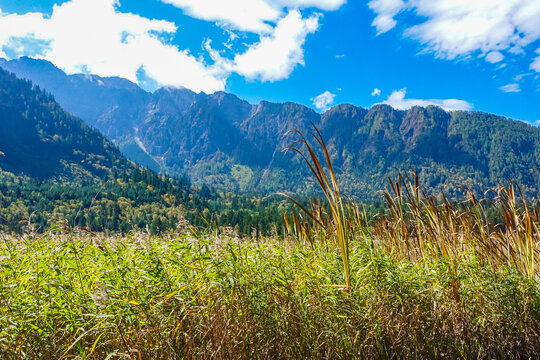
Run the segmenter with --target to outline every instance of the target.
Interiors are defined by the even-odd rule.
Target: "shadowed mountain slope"
[[[70,180],[100,178],[117,171],[123,171],[133,168],[133,164],[128,161],[113,144],[97,131],[91,128],[80,120],[66,112],[55,102],[52,96],[26,81],[18,79],[12,74],[0,68],[0,168],[11,173],[39,178],[53,178]]]

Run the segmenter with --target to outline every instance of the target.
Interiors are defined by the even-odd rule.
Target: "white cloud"
[[[260,33],[265,32],[271,32],[272,26],[267,23],[277,20],[280,15],[281,10],[263,0],[162,0],[163,2],[171,4],[183,10],[188,15],[197,18],[209,21],[215,21],[221,24],[228,25],[238,30]]]
[[[380,96],[381,94],[381,90],[377,88],[376,88],[372,91],[371,96]]]
[[[274,31],[271,35],[261,37],[259,42],[250,46],[246,52],[236,55],[232,62],[221,59],[225,64],[225,68],[235,72],[249,79],[258,79],[264,81],[275,81],[287,78],[298,64],[304,65],[304,53],[303,48],[307,35],[316,31],[319,25],[319,15],[314,15],[306,19],[302,18],[300,12],[296,10],[291,10],[288,15],[279,21]]]
[[[503,60],[504,59],[504,55],[498,51],[490,51],[486,56],[486,61],[490,62],[491,63],[497,63]]]
[[[519,84],[515,83],[511,83],[513,84],[509,84],[499,87],[500,90],[507,93],[516,93],[521,91]]]
[[[333,11],[339,9],[342,5],[346,3],[346,0],[276,0],[267,0],[267,2],[272,3],[276,3],[280,4],[285,7],[292,8],[307,8],[311,7],[316,8],[327,11]],[[252,1],[248,0],[246,1]]]
[[[540,73],[540,56],[539,56],[534,59],[535,60],[531,63],[530,68],[530,69]],[[540,49],[539,47],[536,51],[537,54],[540,55]]]
[[[425,107],[431,105],[435,105],[440,107],[447,111],[464,110],[468,111],[472,109],[473,105],[467,101],[455,99],[431,99],[427,100],[417,99],[406,99],[406,89],[402,89],[393,92],[383,103],[391,106],[397,109],[404,110],[408,109],[414,106],[420,106]]]
[[[540,1],[535,0],[383,0],[372,0],[369,5],[376,15],[373,23],[379,34],[388,31],[397,24],[395,17],[400,11],[414,12],[418,17],[419,22],[405,30],[406,36],[416,39],[425,46],[427,50],[435,53],[437,57],[448,59],[470,56],[486,56],[486,60],[492,62],[501,61],[505,54],[525,54],[527,46],[540,38]],[[540,65],[533,64],[531,68],[540,71]]]
[[[513,79],[515,82],[519,82],[524,79],[524,78],[535,74],[532,72],[528,72],[530,73],[522,73],[514,76]]]
[[[335,55],[336,60],[337,59],[340,59],[345,57],[345,54],[339,54]]]
[[[331,11],[336,10],[344,4],[347,0],[225,0],[160,0],[181,9],[188,15],[197,18],[209,21],[214,21],[223,26],[228,26],[238,30],[256,33],[268,33],[272,32],[273,27],[270,23],[276,23],[287,13],[285,9],[291,9],[314,8],[327,11]]]
[[[539,119],[537,120],[533,123],[533,124],[540,127],[540,119]]]
[[[397,23],[394,17],[402,10],[406,7],[405,1],[400,0],[373,0],[368,3],[369,8],[373,10],[377,15],[373,21],[372,25],[376,27],[377,31],[377,35],[381,34],[390,30],[395,27]]]
[[[17,55],[28,55],[48,60],[69,73],[87,72],[103,76],[121,76],[137,83],[137,73],[143,72],[161,85],[182,86],[198,91],[212,92],[223,89],[226,81],[222,70],[205,64],[185,51],[159,40],[159,35],[176,33],[177,26],[169,21],[151,20],[137,15],[118,12],[118,0],[72,0],[59,6],[55,5],[50,16],[39,13],[18,14],[0,14],[0,56],[9,57],[7,52],[12,52]],[[13,49],[14,43],[21,48],[21,42],[13,41],[20,38],[38,40],[47,45],[40,49],[28,48]]]
[[[319,110],[322,111],[326,111],[334,102],[336,95],[328,91],[325,91],[325,92],[321,94],[316,97],[311,99],[313,101],[313,105]]]
[[[183,9],[190,16],[217,22],[229,33],[229,40],[224,45],[227,50],[227,57],[212,49],[208,40],[205,47],[214,63],[206,63],[202,56],[195,56],[163,39],[174,35],[178,29],[174,23],[162,20],[153,20],[137,15],[118,11],[119,0],[71,0],[54,6],[51,16],[41,13],[13,14],[0,13],[0,57],[15,58],[24,55],[49,60],[68,73],[91,73],[103,76],[119,76],[141,84],[156,83],[160,86],[182,86],[197,91],[213,92],[224,89],[228,77],[235,72],[247,78],[265,81],[277,81],[288,77],[297,65],[304,65],[304,44],[308,35],[317,31],[321,15],[310,10],[311,15],[303,16],[298,9],[309,8],[324,10],[336,10],[347,0],[162,0]],[[242,53],[235,52],[234,39],[239,36],[230,29],[258,33],[259,41],[247,45],[247,50]]]

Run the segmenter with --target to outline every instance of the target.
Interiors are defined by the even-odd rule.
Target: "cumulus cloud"
[[[308,18],[304,19],[298,10],[291,10],[288,15],[278,22],[273,33],[266,36],[261,36],[260,41],[250,46],[246,52],[236,55],[232,61],[221,58],[218,53],[212,52],[215,59],[224,68],[228,71],[235,72],[249,79],[255,79],[263,81],[275,81],[287,78],[298,64],[304,65],[304,55],[303,46],[306,40],[307,35],[317,31],[319,24],[319,15],[314,15]]]
[[[304,65],[304,45],[308,35],[318,30],[320,15],[313,10],[336,10],[347,1],[345,0],[161,0],[182,9],[189,16],[216,22],[230,35],[229,42],[224,44],[228,54],[224,58],[221,53],[212,49],[208,40],[205,47],[214,63],[207,63],[202,56],[196,56],[164,39],[173,37],[177,30],[176,24],[162,20],[153,20],[135,14],[119,12],[119,0],[70,0],[59,5],[54,5],[51,15],[39,13],[13,14],[0,13],[0,57],[11,59],[24,55],[49,60],[68,73],[91,73],[103,76],[121,76],[142,85],[186,87],[196,91],[214,92],[225,89],[227,79],[233,73],[237,73],[249,79],[268,81],[280,80],[288,77],[297,65]],[[232,41],[239,35],[233,31],[253,32],[259,36],[259,40],[249,44],[244,52],[237,52]],[[300,9],[313,9],[305,12],[312,15],[302,16]]]
[[[322,10],[336,10],[344,4],[347,0],[231,0],[227,1],[219,0],[161,0],[179,8],[191,16],[206,20],[214,21],[226,29],[231,28],[242,31],[256,33],[260,36],[258,41],[248,45],[248,49],[244,52],[235,54],[233,59],[223,57],[221,53],[213,49],[210,42],[206,43],[206,48],[217,67],[222,69],[226,73],[236,73],[251,80],[270,81],[277,81],[287,78],[298,65],[304,65],[304,46],[307,36],[317,31],[319,27],[319,19],[323,15],[316,13],[304,18],[299,9],[306,8],[314,8]]]
[[[237,30],[246,31],[256,33],[271,33],[274,27],[269,23],[274,23],[280,20],[286,13],[285,9],[291,9],[314,8],[329,11],[336,10],[344,4],[347,0],[226,0],[162,0],[163,2],[168,3],[183,10],[188,15],[197,18],[209,21],[214,21],[221,25],[231,27]]]
[[[15,58],[25,55],[49,60],[68,73],[91,73],[103,76],[120,76],[143,85],[151,83],[161,86],[182,86],[197,91],[213,92],[224,89],[228,77],[235,72],[251,80],[274,81],[287,78],[297,65],[304,65],[304,46],[307,36],[318,30],[320,14],[313,14],[304,18],[298,9],[311,8],[323,10],[336,10],[347,1],[345,0],[161,0],[182,9],[189,16],[219,23],[233,36],[238,36],[229,30],[258,33],[259,40],[247,45],[248,49],[242,53],[236,53],[232,43],[225,44],[230,56],[226,59],[210,47],[210,40],[205,47],[214,63],[209,65],[201,58],[164,40],[164,35],[172,36],[177,30],[177,26],[170,21],[152,20],[135,14],[119,12],[119,0],[70,0],[59,6],[55,4],[51,16],[40,13],[12,14],[0,13],[0,57]]]
[[[226,81],[221,69],[207,65],[184,50],[164,42],[158,36],[175,33],[177,28],[175,24],[167,21],[151,20],[134,14],[118,12],[118,0],[71,0],[59,6],[55,5],[50,16],[39,13],[29,13],[21,15],[0,13],[0,56],[9,58],[16,56],[27,55],[48,60],[69,73],[87,72],[103,76],[119,76],[137,82],[141,72],[161,85],[182,86],[198,91],[212,92],[223,89]]]
[[[394,17],[402,10],[406,7],[405,1],[400,0],[373,0],[368,3],[369,8],[373,10],[377,15],[373,21],[372,25],[376,27],[377,31],[377,35],[384,33],[390,30],[395,27],[397,23]]]
[[[381,90],[377,88],[376,88],[372,91],[371,96],[380,96],[381,94]]]
[[[311,99],[313,101],[313,105],[320,111],[326,111],[334,102],[336,95],[328,91],[325,91],[325,92],[321,94],[316,97]]]
[[[491,63],[497,63],[503,60],[504,59],[504,55],[503,55],[498,51],[490,51],[486,56],[486,61],[490,62]]]
[[[396,109],[405,110],[410,108],[414,106],[420,106],[425,107],[431,105],[435,105],[440,107],[448,111],[464,110],[467,111],[473,109],[473,105],[467,101],[455,99],[431,99],[427,100],[419,99],[405,98],[406,94],[406,89],[403,89],[392,92],[391,94],[383,103],[391,106]]]
[[[519,84],[515,83],[511,83],[513,84],[509,84],[499,87],[500,90],[507,93],[516,93],[521,91]]]
[[[400,12],[405,11],[416,14],[419,18],[415,25],[408,27],[405,31],[405,35],[415,39],[424,45],[427,50],[435,53],[437,57],[448,59],[469,56],[485,56],[486,61],[497,62],[502,60],[506,53],[513,54],[522,54],[526,52],[526,47],[540,38],[540,0],[485,0],[481,1],[459,0],[371,0],[369,6],[376,15],[373,25],[380,34],[390,30],[397,25],[396,15]],[[530,67],[539,72],[540,64]]]

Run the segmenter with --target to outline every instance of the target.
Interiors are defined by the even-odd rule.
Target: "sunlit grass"
[[[349,244],[351,240],[363,239],[368,243],[397,258],[412,261],[430,258],[443,258],[451,261],[455,270],[464,257],[473,256],[479,262],[497,268],[504,264],[511,266],[534,281],[540,274],[539,258],[540,254],[540,202],[533,206],[527,202],[518,186],[511,182],[506,186],[501,184],[487,192],[490,196],[480,200],[466,189],[462,189],[466,196],[464,200],[449,201],[444,193],[433,195],[422,189],[417,173],[399,173],[396,179],[389,179],[389,187],[382,192],[386,201],[386,211],[373,219],[369,219],[358,203],[344,198],[339,190],[337,180],[327,148],[319,131],[313,125],[314,131],[310,134],[319,146],[326,164],[324,168],[311,143],[298,131],[293,132],[300,138],[287,149],[295,151],[304,159],[324,195],[323,202],[314,201],[307,208],[285,194],[301,211],[300,215],[284,213],[285,232],[296,239],[313,245],[316,238],[323,243],[332,240],[339,247],[343,263],[346,288],[351,286],[349,270]],[[503,221],[491,224],[487,215],[488,208],[498,213]],[[458,286],[457,280],[453,282]]]
[[[537,358],[540,348],[539,224],[538,207],[530,206],[513,184],[492,189],[490,197],[480,200],[470,194],[461,202],[451,202],[442,194],[436,196],[424,193],[416,175],[399,175],[384,193],[387,204],[385,212],[369,219],[361,205],[343,198],[322,137],[315,128],[313,136],[322,149],[324,166],[304,136],[299,141],[308,150],[307,157],[293,144],[292,149],[304,156],[323,192],[323,200],[304,207],[292,199],[303,211],[298,215],[285,214],[285,238],[240,238],[223,235],[211,227],[203,233],[187,225],[176,234],[157,237],[140,233],[119,237],[54,229],[42,235],[10,236],[0,234],[0,358],[11,359],[308,359],[401,358],[430,359],[437,358],[522,359]],[[503,219],[499,224],[488,221],[488,207]]]
[[[457,267],[447,258],[426,258],[416,262],[398,260],[390,254],[367,246],[362,242],[352,242],[350,252],[351,287],[347,292],[341,287],[343,266],[341,256],[326,245],[305,246],[301,243],[271,239],[255,242],[202,236],[198,239],[184,236],[155,238],[142,234],[121,238],[107,238],[95,235],[48,234],[34,237],[2,237],[0,249],[0,357],[43,359],[71,358],[90,359],[119,358],[148,359],[209,358],[377,358],[400,357],[429,358],[440,357],[521,358],[535,355],[539,345],[540,305],[538,284],[511,266],[502,266],[495,271],[488,265],[482,265],[473,257],[463,258]],[[458,297],[452,280],[459,279]]]

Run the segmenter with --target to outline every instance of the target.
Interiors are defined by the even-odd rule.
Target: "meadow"
[[[285,236],[264,238],[241,237],[225,229],[200,230],[184,224],[173,233],[158,235],[136,232],[120,237],[55,226],[44,234],[0,235],[0,358],[7,359],[397,359],[405,358],[428,359],[533,359],[540,354],[540,224],[538,204],[527,203],[514,184],[497,186],[480,199],[469,193],[460,201],[450,201],[442,194],[425,194],[415,174],[403,174],[391,180],[383,195],[387,203],[386,210],[376,216],[367,216],[362,206],[341,195],[323,139],[314,134],[323,151],[322,163],[303,137],[304,152],[295,149],[305,157],[324,196],[296,214],[285,214]]]

